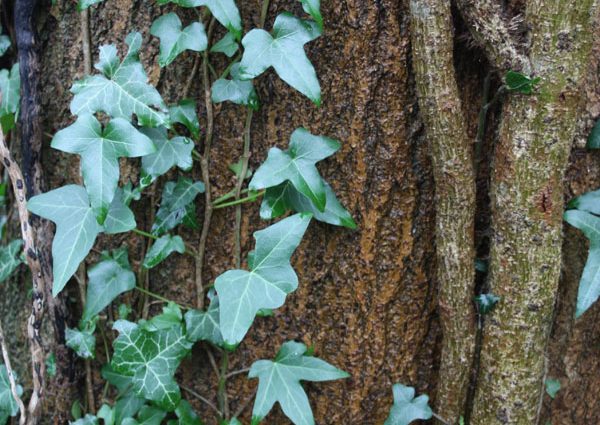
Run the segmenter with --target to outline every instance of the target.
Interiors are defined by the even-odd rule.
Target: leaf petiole
[[[260,196],[264,195],[265,191],[264,190],[257,193],[255,193],[247,197],[236,200],[230,202],[226,202],[218,204],[219,205],[214,205],[214,209],[226,208],[227,207],[236,205],[248,202],[252,202],[259,198]]]
[[[159,237],[147,232],[140,229],[135,228],[131,230],[137,234],[150,238],[154,240],[158,240],[160,238]],[[190,246],[186,243],[185,245],[186,249],[184,253],[184,254],[192,256],[195,256],[195,250]]]

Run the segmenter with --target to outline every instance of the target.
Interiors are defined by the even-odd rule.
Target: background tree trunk
[[[314,223],[294,258],[301,287],[273,317],[259,319],[232,360],[231,371],[247,367],[257,358],[271,357],[284,340],[297,339],[314,345],[318,355],[353,375],[346,381],[307,386],[318,424],[382,424],[392,403],[391,386],[394,381],[412,385],[435,398],[442,337],[437,312],[437,281],[434,243],[435,215],[434,186],[429,152],[418,107],[411,59],[408,1],[341,0],[321,3],[326,24],[324,36],[308,46],[308,53],[316,67],[323,91],[323,106],[318,109],[281,82],[271,71],[261,77],[258,89],[264,107],[254,115],[250,167],[256,169],[271,145],[285,146],[292,131],[298,126],[339,139],[343,148],[319,168],[359,224],[356,232]],[[582,237],[571,229],[564,244],[564,271],[550,353],[549,375],[560,378],[564,388],[553,403],[546,397],[544,413],[555,423],[600,423],[597,393],[600,383],[599,345],[598,304],[577,324],[572,317],[575,290],[587,252]],[[41,68],[43,132],[50,135],[74,121],[68,109],[71,83],[83,75],[80,21],[74,2],[61,0],[41,3],[37,21],[42,45]],[[90,10],[93,61],[101,44],[115,43],[122,47],[126,34],[136,28],[144,33],[143,61],[152,80],[169,103],[177,101],[193,66],[194,56],[187,51],[164,71],[157,64],[158,40],[148,34],[152,19],[174,9],[186,24],[197,18],[192,11],[168,6],[160,7],[152,0],[108,0]],[[599,186],[600,155],[583,149],[581,142],[600,112],[599,52],[596,48],[588,79],[586,110],[578,124],[566,193],[567,198]],[[225,193],[235,186],[235,178],[227,167],[241,156],[245,114],[241,107],[226,105],[217,110],[211,172],[214,195]],[[460,19],[455,17],[457,36],[455,62],[470,139],[474,141],[484,76],[489,68],[482,52],[474,48]],[[27,296],[30,279],[23,273],[4,286],[1,310],[17,370],[27,384],[30,374],[25,322],[30,306]],[[178,255],[148,275],[151,289],[183,303],[195,302],[194,264],[190,258]],[[215,211],[204,270],[207,283],[234,264],[234,209]],[[178,374],[179,383],[204,395],[212,395],[217,382],[202,346],[197,346]],[[77,180],[78,171],[74,157],[49,148],[49,137],[45,138],[43,163],[49,189]],[[242,249],[244,256],[253,246],[252,231],[267,225],[258,218],[258,205],[242,208]],[[128,244],[131,262],[136,266],[143,256],[142,239],[123,235],[100,238],[100,250]],[[232,411],[242,404],[256,385],[241,375],[232,378],[228,387]],[[260,17],[260,0],[238,1],[246,30],[257,25]],[[272,0],[266,27],[270,28],[277,13],[287,10],[302,13],[297,0]],[[65,423],[70,404],[58,399],[45,418],[45,423]],[[135,205],[139,228],[150,229],[151,200]],[[98,339],[98,359],[92,362],[97,399],[104,384],[98,372],[105,359]],[[81,383],[72,394],[83,394],[83,361],[66,365]],[[137,179],[138,169],[131,160],[122,169],[123,180]],[[199,74],[192,85],[190,96],[203,103]],[[487,138],[492,141],[498,111],[492,111]],[[268,423],[285,424],[287,420],[278,415],[269,418]],[[81,314],[72,303],[72,327]],[[69,289],[72,300],[79,299],[75,283]],[[195,246],[199,234],[183,233]],[[485,184],[487,166],[483,167],[478,184]],[[190,396],[189,400],[201,413],[205,409]],[[589,399],[584,408],[577,400],[585,394]],[[99,256],[93,251],[87,262],[92,265]],[[478,198],[479,208],[486,211],[486,200]],[[198,199],[198,212],[201,217],[203,200]]]

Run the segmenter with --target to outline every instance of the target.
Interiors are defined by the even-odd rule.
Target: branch
[[[4,332],[0,322],[0,342],[4,363],[6,368],[11,390],[13,396],[15,400],[18,405],[20,411],[20,415],[19,424],[24,425],[26,421],[26,413],[24,404],[18,393],[13,371],[8,353],[7,347],[6,346]]]
[[[474,256],[475,173],[472,158],[472,141],[468,138],[455,76],[453,60],[453,27],[450,6],[448,0],[410,0],[413,61],[420,111],[430,145],[436,189],[436,239],[437,275],[439,283],[439,311],[443,333],[443,341],[437,402],[437,411],[453,423],[457,422],[464,407],[468,388],[475,343],[475,316],[471,300],[474,294],[475,277]]]
[[[522,48],[516,41],[510,32],[509,25],[504,17],[504,12],[499,2],[495,0],[457,0],[457,5],[474,39],[484,50],[488,59],[498,71],[503,73],[511,69],[529,75],[531,71],[531,65],[528,57],[522,53]]]

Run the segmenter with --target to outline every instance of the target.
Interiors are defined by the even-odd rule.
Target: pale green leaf
[[[175,326],[179,326],[182,324],[183,316],[180,308],[176,303],[170,302],[163,307],[163,312],[160,314],[147,321],[140,322],[140,326],[144,329],[150,331],[155,331],[167,329]]]
[[[92,206],[95,210],[100,224],[103,224],[118,186],[119,174],[119,157],[139,157],[155,152],[156,148],[150,139],[130,124],[127,120],[120,118],[113,118],[103,130],[100,123],[93,115],[83,114],[70,126],[56,133],[50,145],[54,148],[66,152],[79,154],[81,158],[81,166],[84,182],[90,198]]]
[[[95,357],[95,345],[96,341],[93,328],[83,329],[85,330],[66,328],[65,333],[66,345],[75,351],[78,356],[85,359],[90,359]]]
[[[153,268],[174,252],[182,254],[185,252],[185,246],[181,236],[173,236],[167,234],[155,241],[150,249],[146,254],[144,259],[143,266],[148,269]]]
[[[557,394],[561,387],[560,381],[556,379],[548,378],[545,381],[545,389],[547,394],[553,399],[555,398]]]
[[[203,24],[200,22],[194,22],[182,30],[182,24],[176,13],[168,13],[155,20],[150,29],[150,33],[160,39],[160,44],[159,63],[162,68],[169,65],[178,55],[186,50],[190,50],[199,52],[207,49],[208,41]]]
[[[51,378],[55,377],[57,372],[56,365],[56,357],[54,352],[51,352],[47,357],[45,361],[47,375]]]
[[[505,74],[505,83],[508,90],[528,95],[531,95],[535,86],[539,83],[541,79],[539,77],[533,78],[528,77],[521,73],[510,70]]]
[[[5,35],[0,35],[0,56],[3,56],[10,47],[11,45],[11,41],[9,36]]]
[[[169,126],[166,106],[157,90],[148,83],[148,78],[139,60],[138,54],[141,46],[141,35],[137,33],[131,33],[126,40],[129,46],[129,50],[124,60],[119,62],[115,45],[105,45],[100,48],[100,61],[94,66],[103,73],[87,77],[75,83],[71,89],[75,95],[70,106],[72,114],[78,115],[103,111],[113,117],[131,120],[133,113],[137,116],[140,125],[152,127],[163,125]]]
[[[481,294],[475,297],[475,300],[477,304],[479,313],[483,315],[487,314],[492,311],[496,304],[500,301],[500,297],[497,296],[492,293],[487,293],[485,294]]]
[[[587,144],[587,148],[590,149],[599,149],[600,147],[600,120],[598,120],[594,126],[588,138]]]
[[[114,328],[119,331],[119,336],[113,343],[114,353],[111,365],[116,372],[132,377],[133,390],[140,396],[155,402],[160,407],[168,411],[175,410],[181,398],[179,387],[174,378],[174,374],[182,359],[190,352],[192,344],[185,337],[182,326],[175,326],[154,332],[148,331],[131,322],[117,321]]]
[[[258,76],[272,66],[280,77],[291,86],[305,95],[315,103],[320,106],[321,98],[321,90],[316,73],[304,50],[304,45],[320,36],[321,30],[316,22],[299,19],[286,12],[277,16],[271,35],[263,29],[253,29],[243,38],[242,43],[245,48],[241,63],[240,74],[243,79],[251,79]]]
[[[127,206],[125,197],[126,197],[124,190],[122,188],[118,188],[110,205],[108,211],[103,227],[103,232],[109,234],[114,234],[127,232],[134,229],[136,225],[135,217],[131,209]]]
[[[580,282],[578,291],[576,311],[575,315],[577,319],[590,308],[600,296],[600,217],[596,216],[584,211],[576,210],[569,210],[564,213],[564,218],[568,223],[582,231],[590,241],[588,257]]]
[[[13,395],[11,390],[8,372],[6,367],[4,364],[0,364],[0,411],[7,413],[10,416],[16,416],[19,411],[18,405]],[[18,396],[22,396],[23,390],[21,386],[17,384],[16,388]],[[13,376],[16,382],[18,380],[16,375]]]
[[[193,309],[186,312],[185,317],[187,336],[189,340],[193,342],[202,341],[208,341],[218,346],[222,346],[224,342],[219,325],[219,301],[217,296],[213,296],[207,311],[202,311]]]
[[[121,294],[134,288],[136,284],[135,275],[129,266],[129,262],[127,258],[127,249],[123,248],[125,263],[116,259],[112,256],[104,259],[89,269],[88,270],[88,285],[84,310],[82,320],[87,321],[99,313],[115,299]],[[118,251],[116,255],[120,255]]]
[[[393,391],[394,402],[389,415],[384,425],[408,425],[418,419],[427,420],[431,418],[433,413],[428,404],[429,400],[428,395],[422,395],[415,398],[415,391],[413,387],[408,387],[401,384],[394,384]]]
[[[54,281],[52,291],[54,297],[58,295],[90,251],[101,228],[96,219],[95,214],[90,205],[87,192],[83,187],[75,185],[67,185],[43,194],[32,197],[28,202],[28,209],[34,214],[52,221],[56,224],[56,233],[53,240],[52,247]]]
[[[86,413],[85,417],[79,419],[73,422],[68,422],[72,425],[99,425],[99,422],[97,417],[93,415],[87,414]]]
[[[340,146],[338,141],[322,136],[315,136],[311,134],[304,128],[299,128],[292,133],[288,150],[284,151],[274,147],[269,150],[267,159],[256,171],[249,185],[250,190],[259,190],[276,186],[286,181],[290,181],[294,188],[311,200],[320,212],[325,212],[327,196],[325,183],[316,167],[315,163],[330,156],[338,150]]]
[[[314,218],[320,221],[335,225],[348,227],[354,230],[357,226],[349,212],[343,208],[329,184],[324,182],[326,201],[325,210],[322,212],[317,209],[312,201],[301,193],[296,190],[291,183],[286,182],[277,186],[267,189],[263,198],[260,211],[261,218],[266,219],[271,219],[279,217],[289,210],[297,212],[305,212],[313,214]]]
[[[121,425],[160,425],[163,420],[167,414],[164,410],[151,406],[144,406],[140,411],[136,419],[128,418],[123,421]]]
[[[77,9],[80,12],[86,9],[95,4],[97,4],[105,0],[78,0]]]
[[[14,126],[17,114],[18,114],[20,103],[20,79],[19,66],[17,61],[12,67],[9,73],[7,69],[0,70],[0,93],[2,98],[0,104],[0,120],[4,133],[8,133]]]
[[[322,30],[323,27],[323,19],[320,10],[320,0],[299,0],[302,4],[304,11],[310,15],[319,25]]]
[[[141,131],[152,140],[157,149],[154,153],[147,155],[142,158],[142,169],[145,174],[151,176],[153,180],[164,174],[175,166],[185,171],[189,171],[192,167],[193,162],[192,155],[192,151],[195,145],[191,139],[184,137],[175,137],[168,140],[167,130],[163,127],[157,128],[143,128]]]
[[[22,262],[23,262],[20,255],[22,251],[23,241],[19,239],[11,241],[8,245],[0,247],[0,282],[5,281]]]
[[[186,217],[192,216],[191,221],[195,222],[195,206],[193,202],[198,194],[203,193],[205,189],[204,184],[200,181],[195,182],[188,178],[180,176],[177,182],[167,182],[164,188],[160,206],[155,218],[155,221],[152,227],[152,233],[156,235],[160,235],[167,231],[172,229],[181,223],[189,224],[190,221],[185,222]]]
[[[306,214],[298,214],[287,218],[263,230],[254,233],[256,246],[250,271],[240,270],[229,270],[215,279],[215,286],[219,299],[219,316],[221,332],[226,343],[230,345],[237,344],[243,339],[259,310],[265,308],[273,309],[281,307],[285,301],[287,295],[295,290],[298,285],[298,278],[290,263],[290,257],[299,244],[310,221],[311,216]]]
[[[169,107],[170,119],[172,123],[179,123],[185,126],[189,130],[191,135],[197,140],[200,136],[200,125],[196,111],[196,102],[192,99],[184,99],[176,105]]]
[[[314,425],[314,419],[308,398],[300,382],[305,381],[320,382],[350,377],[347,373],[335,367],[320,359],[307,355],[307,347],[301,343],[289,341],[282,345],[274,361],[268,360],[259,360],[252,365],[248,377],[260,379],[253,409],[253,419],[262,420],[271,410],[274,404],[278,402],[286,416],[296,425]]]
[[[203,423],[193,409],[189,402],[185,400],[181,400],[180,404],[175,411],[178,419],[175,421],[171,421],[170,424],[177,425],[203,425]]]
[[[222,53],[231,58],[237,51],[239,47],[233,34],[228,31],[223,38],[217,42],[211,47],[210,52],[215,53],[217,52]]]
[[[212,101],[215,103],[220,103],[226,101],[230,101],[236,104],[249,106],[253,110],[259,110],[259,99],[252,82],[238,79],[234,76],[238,75],[239,64],[237,63],[232,66],[232,73],[233,79],[230,80],[221,78],[216,80],[213,84],[211,91]]]

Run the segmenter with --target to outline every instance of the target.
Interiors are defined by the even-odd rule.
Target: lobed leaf
[[[429,398],[426,394],[415,398],[415,389],[412,387],[408,387],[401,384],[394,384],[393,391],[394,402],[389,415],[384,424],[385,425],[408,425],[412,422],[418,419],[427,420],[431,418],[433,414],[432,409],[428,406]]]
[[[164,189],[160,206],[155,218],[155,221],[152,227],[152,233],[156,235],[160,235],[182,223],[195,227],[195,206],[193,202],[198,194],[203,193],[205,189],[204,185],[201,181],[193,182],[190,178],[180,176],[177,182],[167,182]]]
[[[150,33],[160,39],[159,65],[162,67],[169,65],[178,55],[186,50],[190,50],[198,52],[205,50],[208,45],[208,39],[202,22],[194,22],[182,30],[182,24],[176,13],[168,13],[155,20],[150,29]]]
[[[153,142],[157,149],[154,153],[147,155],[142,158],[142,170],[145,175],[149,175],[153,180],[169,171],[172,167],[176,166],[184,171],[189,171],[192,167],[193,162],[192,155],[194,144],[191,139],[184,137],[176,137],[168,139],[166,128],[161,127],[157,128],[143,128],[141,131]]]
[[[0,282],[2,282],[9,278],[12,273],[19,265],[23,263],[20,255],[22,251],[23,243],[21,239],[11,241],[8,245],[0,247]]]
[[[223,346],[224,342],[219,325],[219,301],[217,296],[213,296],[207,311],[203,311],[192,309],[185,313],[185,320],[188,339],[193,342],[202,341],[208,341],[218,346]]]
[[[79,329],[66,328],[65,333],[66,345],[75,351],[78,356],[85,359],[91,359],[95,357],[95,337],[93,333],[96,326],[92,326],[94,327],[81,330]]]
[[[311,16],[317,23],[322,30],[323,27],[323,20],[320,9],[320,0],[299,0],[302,4],[303,10]]]
[[[0,93],[2,98],[0,102],[0,123],[5,134],[9,132],[14,127],[20,104],[20,76],[18,63],[16,63],[11,67],[10,73],[7,69],[0,70]]]
[[[164,235],[154,242],[144,259],[143,266],[148,269],[153,268],[174,252],[182,254],[185,252],[185,246],[181,237],[179,236]]]
[[[169,112],[171,123],[179,123],[185,126],[196,140],[200,137],[200,125],[196,111],[196,102],[192,99],[184,99],[174,106],[169,107]]]
[[[234,35],[228,31],[224,37],[213,45],[210,50],[211,53],[218,53],[216,52],[222,53],[231,58],[236,53],[239,48]]]

